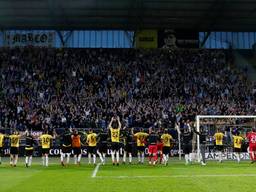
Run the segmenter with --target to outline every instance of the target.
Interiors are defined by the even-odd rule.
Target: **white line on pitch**
[[[93,178],[95,178],[99,169],[100,165],[100,163],[98,163],[93,172],[91,176]]]
[[[122,179],[131,178],[129,179],[138,178],[185,178],[202,177],[256,177],[256,174],[225,174],[215,174],[209,175],[211,174],[207,174],[205,175],[174,175],[152,176],[145,176],[141,175],[139,176],[99,176],[96,178],[117,178]]]

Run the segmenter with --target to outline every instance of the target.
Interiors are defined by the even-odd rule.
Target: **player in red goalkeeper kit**
[[[256,160],[256,131],[254,127],[252,130],[252,131],[247,134],[247,138],[249,143],[249,149],[250,157],[252,162],[250,163],[254,163]]]

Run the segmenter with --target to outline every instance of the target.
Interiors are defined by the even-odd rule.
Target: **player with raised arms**
[[[26,138],[25,153],[25,165],[27,168],[31,166],[32,162],[33,151],[34,149],[34,145],[36,145],[36,142],[34,138],[31,133],[32,132],[26,131]]]
[[[133,163],[132,162],[132,158],[133,142],[133,129],[130,130],[130,131],[125,128],[123,130],[122,136],[123,134],[124,146],[123,163],[126,163],[126,157],[128,153],[129,159],[129,164]]]
[[[43,134],[41,135],[39,139],[41,144],[42,158],[42,165],[48,167],[49,161],[48,157],[49,155],[50,148],[51,146],[52,140],[54,137],[52,135],[48,134],[48,130],[45,130]]]
[[[119,158],[120,140],[120,134],[121,124],[120,119],[117,115],[117,117],[112,117],[110,122],[108,126],[109,131],[110,129],[111,141],[111,156],[113,165],[119,165]]]
[[[97,138],[97,134],[92,131],[94,130],[90,129],[89,130],[89,135],[88,133],[86,142],[88,145],[88,164],[91,164],[91,156],[93,156],[93,164],[96,165],[96,154]]]
[[[19,145],[21,136],[18,131],[14,131],[13,134],[12,134],[9,136],[11,144],[10,151],[10,165],[16,167],[18,159],[19,149]]]
[[[107,147],[108,135],[103,129],[102,129],[97,138],[98,147],[97,154],[98,154],[102,164],[104,165],[106,162]]]
[[[66,165],[68,165],[70,160],[70,156],[72,151],[72,145],[71,130],[70,130],[67,128],[65,128],[65,130],[63,134],[61,136],[61,152],[60,156],[61,160],[61,165],[64,166],[65,166],[64,160],[66,157]]]

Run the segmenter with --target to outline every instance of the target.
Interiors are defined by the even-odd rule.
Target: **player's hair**
[[[167,134],[168,133],[168,129],[164,129],[164,133]]]
[[[113,121],[111,126],[112,126],[113,129],[117,129],[118,127],[118,123],[116,119],[115,121]]]
[[[48,134],[48,129],[46,129],[42,132],[45,134]]]
[[[252,132],[256,132],[256,129],[254,128],[252,128]]]
[[[89,133],[92,133],[93,131],[91,127],[89,130]]]

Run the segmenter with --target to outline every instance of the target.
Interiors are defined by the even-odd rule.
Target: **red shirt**
[[[249,145],[256,145],[256,133],[254,132],[250,132],[249,134],[248,132],[247,138],[249,142]]]

